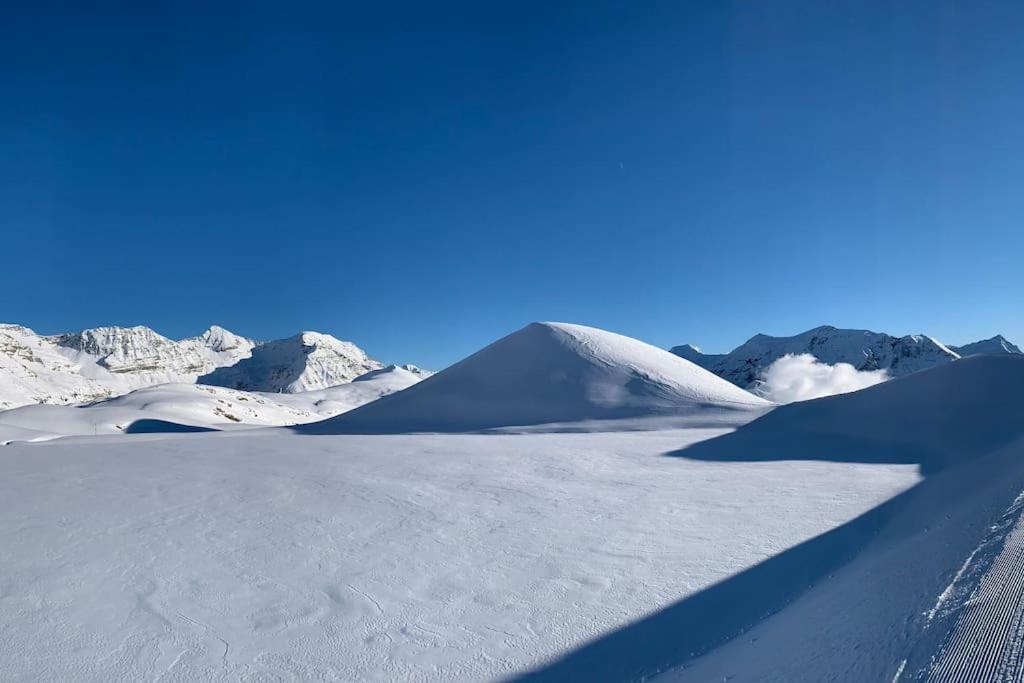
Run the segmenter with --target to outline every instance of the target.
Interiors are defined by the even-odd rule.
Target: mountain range
[[[704,354],[695,346],[688,344],[672,347],[671,352],[702,367],[739,386],[750,389],[756,388],[766,367],[785,355],[811,354],[820,361],[828,364],[847,363],[862,371],[886,370],[893,378],[953,361],[965,356],[986,353],[1021,353],[1020,349],[1000,335],[959,347],[945,345],[933,337],[921,334],[898,337],[871,331],[821,326],[793,336],[781,337],[758,334],[727,354]]]
[[[304,332],[286,339],[261,343],[213,325],[199,336],[178,340],[169,339],[146,327],[99,327],[66,334],[42,335],[20,325],[0,324],[0,410],[31,404],[73,404],[115,397],[140,388],[167,383],[200,383],[250,391],[285,393],[327,389],[384,366],[355,345],[318,332]],[[425,374],[413,366],[402,366],[415,374]]]

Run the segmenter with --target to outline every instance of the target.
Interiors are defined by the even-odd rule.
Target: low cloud
[[[859,390],[889,380],[887,370],[859,371],[849,363],[825,364],[810,354],[790,355],[778,359],[763,371],[756,393],[776,403],[788,403]]]

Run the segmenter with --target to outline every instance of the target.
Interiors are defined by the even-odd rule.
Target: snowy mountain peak
[[[759,333],[728,354],[700,354],[691,346],[673,348],[672,352],[703,367],[741,387],[754,388],[766,368],[782,356],[808,354],[827,364],[847,363],[860,370],[886,370],[891,376],[899,376],[959,359],[960,354],[928,335],[910,335],[899,337],[867,330],[843,329],[825,324],[790,337],[775,337]]]
[[[258,345],[252,349],[251,356],[232,366],[220,368],[198,379],[200,383],[252,391],[277,392],[290,393],[321,389],[345,383],[367,372],[382,367],[379,362],[368,357],[364,351],[354,344],[323,333],[305,331],[291,337]]]
[[[323,388],[345,383],[366,372],[382,366],[353,344],[316,332],[303,332],[291,338],[262,345],[214,324],[201,335],[174,341],[145,326],[122,327],[107,326],[54,335],[40,335],[21,325],[0,323],[0,410],[33,403],[72,404],[119,396],[144,387],[168,383],[194,383],[202,376],[207,383],[245,389],[288,392]],[[252,363],[241,365],[256,349],[260,357]],[[214,372],[221,367],[232,371],[221,374]]]
[[[709,407],[744,409],[766,408],[771,404],[666,351],[628,337],[581,325],[548,322],[531,324],[499,340],[454,365],[405,390],[332,419],[304,429],[320,433],[453,432],[595,420],[628,419],[689,413]]]
[[[953,347],[961,356],[968,356],[982,354],[1022,354],[1021,349],[1001,335],[998,334],[992,338],[975,342],[959,347]]]
[[[698,347],[690,344],[684,344],[670,348],[670,352],[680,357],[692,362],[696,359],[703,357],[704,355]]]
[[[203,334],[195,338],[208,348],[216,352],[234,351],[236,350],[249,352],[255,344],[252,340],[235,334],[224,328],[217,325],[211,325]]]

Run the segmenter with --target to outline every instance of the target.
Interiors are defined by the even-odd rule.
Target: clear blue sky
[[[925,332],[955,344],[1000,332],[1024,343],[1024,2],[706,2],[464,3],[175,3],[18,4],[7,7],[0,31],[0,318],[50,332],[106,324],[146,324],[174,338],[197,333],[213,322],[261,339],[313,328],[353,340],[381,359],[441,367],[531,320],[563,320],[605,327],[665,346],[690,341],[710,351],[730,349],[756,332],[790,334],[824,323],[899,333]]]

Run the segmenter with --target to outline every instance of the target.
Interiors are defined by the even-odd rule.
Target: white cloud
[[[853,365],[846,363],[831,365],[818,361],[812,354],[789,354],[778,359],[763,371],[760,383],[756,390],[759,395],[778,403],[788,403],[859,390],[885,381],[889,379],[887,370],[859,371]]]

